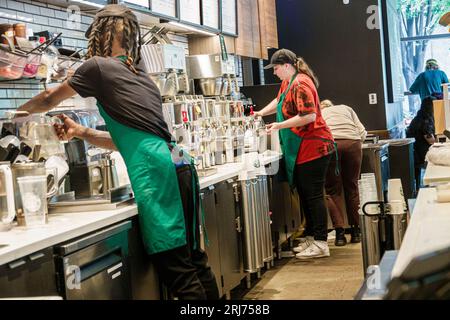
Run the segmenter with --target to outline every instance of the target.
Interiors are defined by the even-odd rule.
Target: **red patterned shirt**
[[[334,150],[332,133],[326,124],[321,114],[320,106],[320,102],[317,90],[312,80],[306,75],[302,74],[298,74],[284,100],[282,108],[283,115],[286,120],[297,115],[304,116],[308,114],[315,113],[317,117],[315,121],[305,126],[290,128],[294,133],[303,138],[298,154],[296,164],[302,164],[320,158],[327,155]],[[281,95],[288,87],[290,80],[285,80],[282,83],[277,100]]]

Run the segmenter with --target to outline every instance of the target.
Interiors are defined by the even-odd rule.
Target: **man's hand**
[[[67,116],[63,114],[62,114],[57,117],[63,121],[63,123],[61,124],[54,124],[55,129],[59,139],[64,141],[68,141],[76,137],[78,138],[82,138],[85,128],[77,123]]]
[[[254,118],[261,117],[263,116],[261,111],[255,111],[253,114]]]

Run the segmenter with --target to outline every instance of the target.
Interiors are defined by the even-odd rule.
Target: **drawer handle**
[[[24,259],[20,259],[20,260],[15,261],[8,264],[8,265],[10,269],[14,269],[19,267],[27,263],[26,262]]]
[[[108,269],[107,268],[107,272],[108,274],[115,271],[116,270],[122,267],[123,264],[121,262],[112,267]]]
[[[45,256],[45,254],[41,252],[37,253],[36,253],[29,256],[30,260],[33,261],[37,260]]]

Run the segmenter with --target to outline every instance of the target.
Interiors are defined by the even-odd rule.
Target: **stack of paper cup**
[[[389,179],[388,182],[388,202],[390,203],[394,201],[402,201],[402,202],[404,206],[404,210],[406,210],[406,203],[403,191],[401,179]]]
[[[361,174],[361,178],[358,182],[359,193],[360,201],[360,206],[359,213],[363,215],[362,208],[366,202],[379,201],[378,197],[377,190],[376,182],[374,173],[365,173]],[[374,205],[367,206],[366,211],[371,214],[376,214],[378,211],[378,206]]]

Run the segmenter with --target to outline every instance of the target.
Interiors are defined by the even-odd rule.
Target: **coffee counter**
[[[5,232],[0,232],[0,266],[37,251],[100,229],[121,221],[125,220],[137,215],[137,204],[123,204],[116,209],[105,211],[94,211],[86,212],[49,214],[49,221],[47,225],[40,227],[31,228],[21,227],[15,227],[9,231]],[[241,164],[233,163],[215,167],[218,169],[216,174],[206,177],[200,178],[200,185],[201,189],[205,188],[225,180],[238,176],[242,168]],[[280,159],[281,157],[278,153],[270,152],[260,158],[262,166],[271,163]]]
[[[403,271],[412,259],[423,254],[430,253],[443,248],[450,247],[450,202],[446,203],[440,203],[436,202],[436,188],[422,188],[419,192],[410,221],[401,246],[396,262],[392,271],[392,277],[399,276]]]
[[[48,225],[32,228],[20,227],[15,227],[9,231],[5,232],[0,232],[0,265],[4,264],[32,253],[54,245],[80,236],[97,230],[129,218],[137,214],[137,208],[136,204],[128,204],[114,210],[104,211],[97,211],[73,213],[55,214],[49,214],[48,219]]]
[[[220,166],[217,166],[218,172],[215,174],[207,177],[203,177],[199,179],[200,185],[200,189],[203,189],[220,182],[238,176],[242,169],[243,165],[242,163],[228,163]],[[260,165],[263,166],[277,161],[281,159],[281,154],[271,151],[266,151],[260,158]]]
[[[432,185],[446,183],[450,182],[450,167],[446,166],[434,165],[430,163],[428,163],[423,179],[423,183],[426,185]]]

